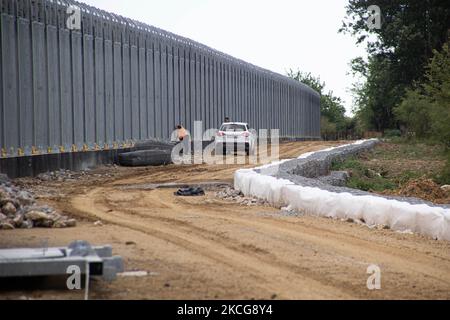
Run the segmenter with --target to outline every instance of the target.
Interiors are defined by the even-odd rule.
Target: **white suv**
[[[257,137],[255,129],[250,129],[248,123],[236,122],[226,122],[228,123],[223,123],[220,129],[217,133],[215,139],[215,146],[216,154],[220,154],[222,152],[224,155],[228,150],[239,151],[244,149],[247,155],[254,154],[256,146],[257,141]]]

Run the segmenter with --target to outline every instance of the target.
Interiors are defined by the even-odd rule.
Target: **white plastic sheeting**
[[[287,206],[292,209],[315,215],[343,219],[363,220],[368,226],[379,225],[388,225],[392,230],[403,231],[411,231],[439,239],[450,240],[450,209],[422,204],[411,204],[407,202],[370,195],[354,195],[346,192],[340,193],[332,192],[318,188],[299,186],[288,180],[275,178],[264,174],[276,169],[280,162],[259,167],[261,174],[251,169],[242,169],[235,172],[234,179],[234,187],[247,196],[253,196],[267,201],[271,204],[278,207]],[[307,159],[313,152],[299,156]],[[357,144],[363,143],[358,140]]]

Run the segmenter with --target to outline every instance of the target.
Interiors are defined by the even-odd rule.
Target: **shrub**
[[[394,109],[394,113],[398,119],[405,124],[409,131],[414,133],[416,138],[423,138],[432,139],[450,147],[450,48],[449,43],[445,43],[441,51],[434,51],[434,55],[427,67],[427,71],[425,77],[426,80],[422,83],[416,84],[414,88],[407,91],[405,97],[400,104]]]
[[[446,154],[446,158],[447,158],[446,164],[442,171],[433,178],[438,184],[445,185],[450,185],[450,150],[448,150]]]
[[[397,129],[388,129],[390,130],[385,130],[384,133],[384,137],[388,138],[399,137],[401,136],[401,131]]]

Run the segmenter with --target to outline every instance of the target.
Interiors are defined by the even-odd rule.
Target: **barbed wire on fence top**
[[[104,37],[104,31],[107,27],[114,35],[114,29],[118,30],[122,29],[122,34],[128,34],[128,37],[133,36],[158,39],[167,45],[176,46],[180,46],[186,50],[191,51],[197,50],[201,52],[192,52],[195,54],[211,55],[228,62],[246,68],[252,71],[263,73],[271,78],[296,87],[300,87],[318,95],[317,92],[307,85],[280,74],[255,65],[217,50],[193,40],[136,20],[124,17],[118,14],[105,11],[81,2],[70,0],[0,0],[0,5],[1,13],[6,13],[15,16],[46,24],[60,27],[65,26],[67,15],[66,11],[67,7],[72,6],[80,8],[81,14],[81,33],[94,35],[97,30],[101,33],[101,37]],[[99,24],[99,28],[94,25]],[[114,40],[112,35],[110,38]]]

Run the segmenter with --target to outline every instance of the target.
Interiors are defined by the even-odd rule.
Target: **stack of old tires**
[[[136,143],[130,152],[122,153],[118,155],[118,161],[120,165],[125,166],[155,166],[169,164],[171,163],[171,153],[173,146],[174,148],[175,143],[165,141],[157,140],[144,140]]]

